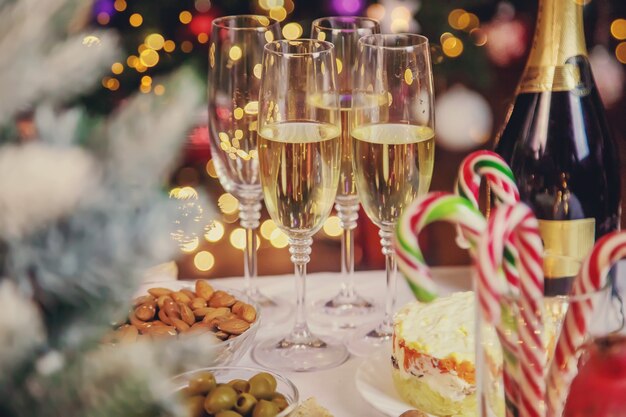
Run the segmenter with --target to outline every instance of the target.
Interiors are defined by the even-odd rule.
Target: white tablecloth
[[[357,369],[365,359],[351,356],[344,364],[335,368],[322,371],[298,373],[280,372],[293,381],[299,390],[301,400],[314,397],[336,417],[383,417],[384,415],[371,408],[360,396],[355,385],[355,374]],[[470,273],[467,267],[455,267],[451,268],[433,268],[435,280],[441,285],[441,293],[445,294],[456,291],[470,289]],[[318,273],[307,276],[307,304],[314,300],[324,297],[329,298],[338,291],[340,278],[338,273]],[[357,272],[356,280],[358,291],[362,294],[370,297],[382,304],[385,291],[385,271]],[[295,300],[294,276],[280,276],[278,277],[263,277],[259,279],[260,287],[265,294],[279,296],[284,299]],[[414,298],[403,278],[399,275],[398,279],[397,308]],[[261,327],[257,335],[257,340],[287,332],[292,324],[286,322],[284,326],[274,326],[273,328]],[[228,278],[219,281],[220,285],[235,288],[242,288],[243,282],[242,278]],[[248,353],[238,364],[245,366],[256,366]],[[313,331],[329,333],[329,329],[313,325],[311,327]],[[332,335],[339,336],[338,332]]]

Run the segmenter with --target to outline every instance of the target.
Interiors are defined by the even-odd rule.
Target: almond
[[[221,331],[217,331],[215,334],[216,337],[221,340],[226,340],[228,339],[230,335],[228,333]]]
[[[180,319],[174,318],[171,319],[173,324],[178,331],[182,333],[185,332],[190,329],[190,327],[187,323]]]
[[[237,335],[241,334],[246,331],[250,327],[250,323],[244,320],[237,318],[233,318],[222,321],[218,325],[218,329],[229,334],[233,334]]]
[[[192,299],[190,306],[192,309],[193,310],[201,308],[207,307],[207,303],[205,299],[197,297],[197,298]]]
[[[205,281],[203,280],[197,280],[195,286],[195,291],[198,297],[202,298],[207,301],[209,301],[213,295],[214,294],[214,290],[212,286]]]
[[[166,301],[168,300],[173,301],[173,300],[169,295],[166,295],[158,297],[157,302],[157,304],[159,308],[163,308]]]
[[[170,319],[175,318],[181,318],[180,313],[180,311],[178,305],[173,301],[167,301],[164,305],[163,309],[167,315]]]
[[[141,305],[135,309],[135,314],[137,318],[143,321],[148,321],[153,319],[156,313],[156,310],[154,306],[148,304],[145,304]]]
[[[164,310],[161,310],[158,312],[158,316],[161,321],[167,325],[173,325],[172,321],[170,319],[167,315]]]
[[[194,292],[187,288],[184,288],[179,291],[182,293],[183,293],[188,296],[190,300],[192,300],[198,296],[194,293]]]
[[[204,317],[210,312],[215,310],[215,308],[208,307],[204,307],[202,308],[194,309],[193,311],[194,315],[198,318],[202,318]]]
[[[238,315],[242,314],[241,313],[241,311],[245,303],[243,301],[237,300],[231,307],[232,312]]]
[[[244,320],[249,323],[253,323],[256,319],[257,313],[255,308],[251,305],[246,303],[242,308],[240,313],[238,315]]]
[[[224,291],[218,290],[213,295],[209,301],[209,306],[217,308],[222,307],[229,307],[235,304],[236,300],[237,301],[235,297],[231,295]]]
[[[143,333],[148,330],[151,326],[152,325],[148,322],[143,321],[137,318],[133,311],[129,315],[129,320],[130,324],[134,326],[142,333]]]
[[[184,303],[186,304],[191,302],[191,298],[189,296],[184,293],[180,291],[176,292],[172,292],[171,296],[173,300],[179,303]]]
[[[145,295],[135,298],[133,301],[133,307],[137,307],[144,304],[151,304],[155,303],[155,298],[151,295]]]
[[[156,287],[158,288],[150,288],[148,291],[149,294],[157,298],[166,295],[170,295],[173,291],[169,289],[165,288],[160,288]]]
[[[204,316],[203,322],[205,323],[209,323],[214,319],[225,316],[226,315],[230,313],[231,313],[229,308],[225,307],[220,307],[222,308],[215,308]]]
[[[153,326],[145,333],[149,335],[153,338],[169,337],[175,337],[177,334],[176,328],[171,326]]]
[[[180,310],[181,318],[182,320],[190,326],[194,324],[196,320],[195,316],[193,312],[187,305],[183,303],[179,303],[178,306]]]

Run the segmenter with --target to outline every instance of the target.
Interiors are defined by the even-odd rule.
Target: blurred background
[[[133,92],[162,95],[165,88],[154,78],[185,64],[192,64],[202,79],[206,79],[208,63],[208,47],[212,20],[219,16],[237,14],[263,14],[281,21],[283,36],[288,39],[308,37],[312,19],[332,15],[364,15],[381,20],[383,32],[414,32],[426,35],[431,40],[436,96],[436,163],[431,190],[451,191],[459,163],[468,152],[482,148],[491,148],[511,102],[532,40],[537,2],[526,0],[507,1],[493,0],[315,0],[189,0],[161,1],[157,7],[153,0],[97,0],[93,10],[93,24],[117,29],[121,33],[126,59],[112,64],[110,73],[102,79],[101,88],[80,99],[95,112],[108,113]],[[198,124],[189,134],[174,174],[169,180],[168,189],[172,198],[182,198],[181,209],[187,215],[194,215],[198,208],[192,199],[197,190],[208,193],[217,204],[218,218],[204,236],[182,240],[178,262],[181,278],[239,276],[243,274],[244,231],[238,224],[237,200],[221,188],[212,163],[205,114],[198,114]],[[626,73],[626,0],[570,0],[584,3],[586,40],[595,77],[622,160],[626,162],[626,102],[624,85]],[[264,212],[259,233],[259,275],[292,273],[285,237]],[[339,271],[341,231],[338,218],[332,215],[315,238],[309,271]],[[468,255],[456,247],[452,227],[434,225],[423,236],[426,259],[433,265],[456,265],[469,263]],[[355,239],[356,270],[384,268],[377,230],[361,211]],[[622,187],[626,184],[625,163],[622,163]]]

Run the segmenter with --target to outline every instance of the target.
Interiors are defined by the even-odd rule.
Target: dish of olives
[[[179,390],[188,411],[188,417],[279,417],[288,415],[297,404],[297,391],[293,385],[283,377],[268,371],[234,367],[230,368],[218,368],[195,371],[178,377],[179,382],[187,381]],[[280,389],[285,389],[285,394],[281,393]]]

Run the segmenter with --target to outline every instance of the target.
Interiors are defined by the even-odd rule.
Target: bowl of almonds
[[[195,336],[209,337],[210,343],[206,366],[228,365],[236,363],[251,345],[258,329],[260,314],[257,304],[239,292],[210,284],[204,280],[194,281],[175,281],[152,283],[144,287],[133,301],[125,322],[117,326],[113,333],[107,338],[107,342],[114,344],[150,340],[156,341],[171,338],[185,338]]]

